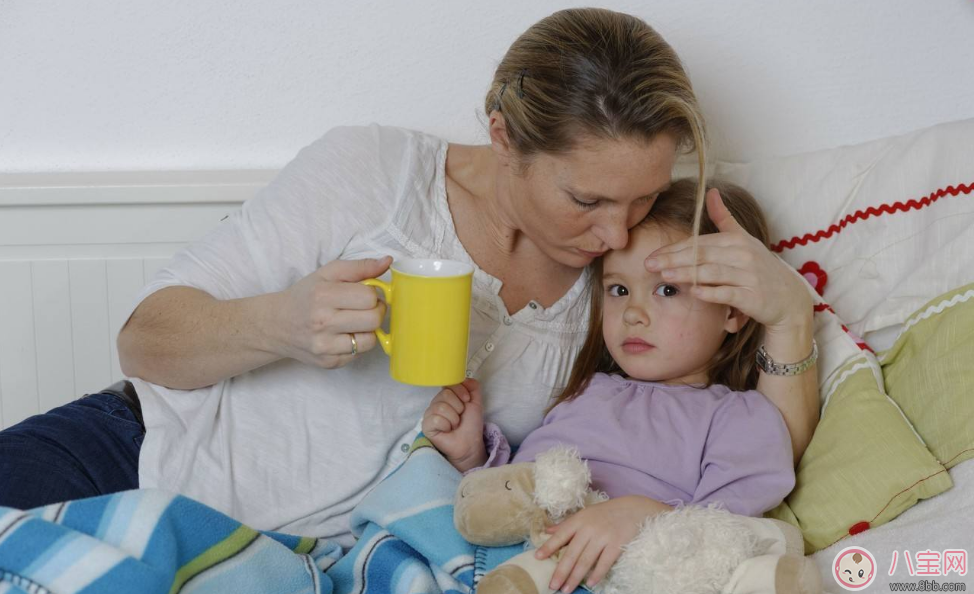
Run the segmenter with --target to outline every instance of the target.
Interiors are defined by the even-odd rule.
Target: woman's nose
[[[630,306],[624,312],[623,321],[630,326],[640,325],[648,326],[650,322],[648,314],[643,308]]]
[[[614,250],[620,250],[625,248],[628,243],[629,233],[625,212],[608,212],[596,230],[596,234],[609,249]]]

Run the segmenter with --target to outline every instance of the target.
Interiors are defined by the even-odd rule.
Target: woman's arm
[[[760,372],[757,389],[776,405],[783,416],[791,437],[795,466],[810,443],[819,419],[819,396],[817,367],[813,365],[802,374],[795,376],[775,376]],[[811,354],[813,328],[812,311],[810,306],[807,312],[793,323],[765,329],[763,343],[767,351],[775,361],[789,363],[802,361]]]
[[[376,340],[372,331],[380,325],[386,309],[371,287],[360,285],[358,281],[379,276],[389,267],[391,259],[377,260],[333,261],[304,278],[285,291],[240,299],[218,300],[203,291],[188,287],[167,287],[149,296],[139,305],[120,333],[118,339],[119,359],[124,374],[175,389],[193,389],[207,386],[286,357],[326,368],[341,367],[353,358],[350,334],[355,333],[358,354],[376,347]]]

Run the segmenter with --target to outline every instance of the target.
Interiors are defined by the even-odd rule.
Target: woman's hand
[[[763,244],[744,230],[727,209],[716,189],[711,189],[706,196],[707,213],[721,232],[699,236],[696,240],[698,261],[696,268],[697,285],[691,288],[692,295],[702,300],[731,306],[765,326],[767,333],[791,332],[798,327],[804,327],[811,324],[813,302],[801,279],[795,274]],[[694,241],[692,237],[654,251],[644,263],[648,271],[661,273],[664,280],[676,283],[692,283],[694,279]]]
[[[363,280],[378,277],[388,269],[393,259],[387,256],[381,259],[335,260],[320,268],[277,295],[277,306],[272,314],[272,321],[280,354],[313,365],[329,369],[341,367],[358,355],[372,349],[378,344],[374,332],[381,324],[387,307],[379,300],[374,288],[359,283]]]
[[[455,468],[462,472],[481,466],[486,463],[487,457],[483,434],[484,426],[483,403],[479,383],[471,378],[457,385],[446,387],[434,397],[422,418],[422,432]]]
[[[721,232],[698,236],[697,286],[691,287],[691,294],[704,301],[729,305],[765,326],[762,341],[769,354],[778,362],[795,363],[803,360],[811,354],[814,329],[812,297],[801,278],[757,240],[743,229],[724,205],[717,189],[711,189],[706,196],[707,212]],[[759,375],[757,389],[772,401],[782,414],[790,433],[794,458],[796,465],[810,442],[818,421],[819,411],[819,397],[816,368],[812,368],[798,376],[774,376],[763,373]],[[693,238],[688,239],[655,251],[645,262],[648,271],[660,271],[665,280],[680,283],[693,283]]]
[[[638,534],[645,519],[653,515],[673,509],[667,505],[645,497],[632,495],[616,498],[584,508],[559,524],[548,528],[552,536],[538,550],[535,555],[537,559],[545,559],[565,547],[549,585],[552,590],[560,589],[566,593],[573,592],[584,579],[587,586],[593,586],[603,579],[621,554],[623,546],[631,542]]]

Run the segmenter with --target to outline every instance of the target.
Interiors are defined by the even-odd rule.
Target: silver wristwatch
[[[763,344],[758,350],[756,354],[756,361],[759,368],[767,374],[777,376],[791,376],[798,375],[803,373],[816,363],[818,356],[818,350],[816,342],[812,339],[812,351],[810,355],[802,361],[795,363],[777,363],[773,359],[767,352]]]

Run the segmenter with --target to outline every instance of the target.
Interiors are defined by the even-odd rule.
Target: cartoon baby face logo
[[[836,582],[846,590],[855,591],[861,591],[873,582],[875,575],[876,562],[873,556],[866,550],[860,547],[847,547],[836,555],[833,565],[833,572]]]

